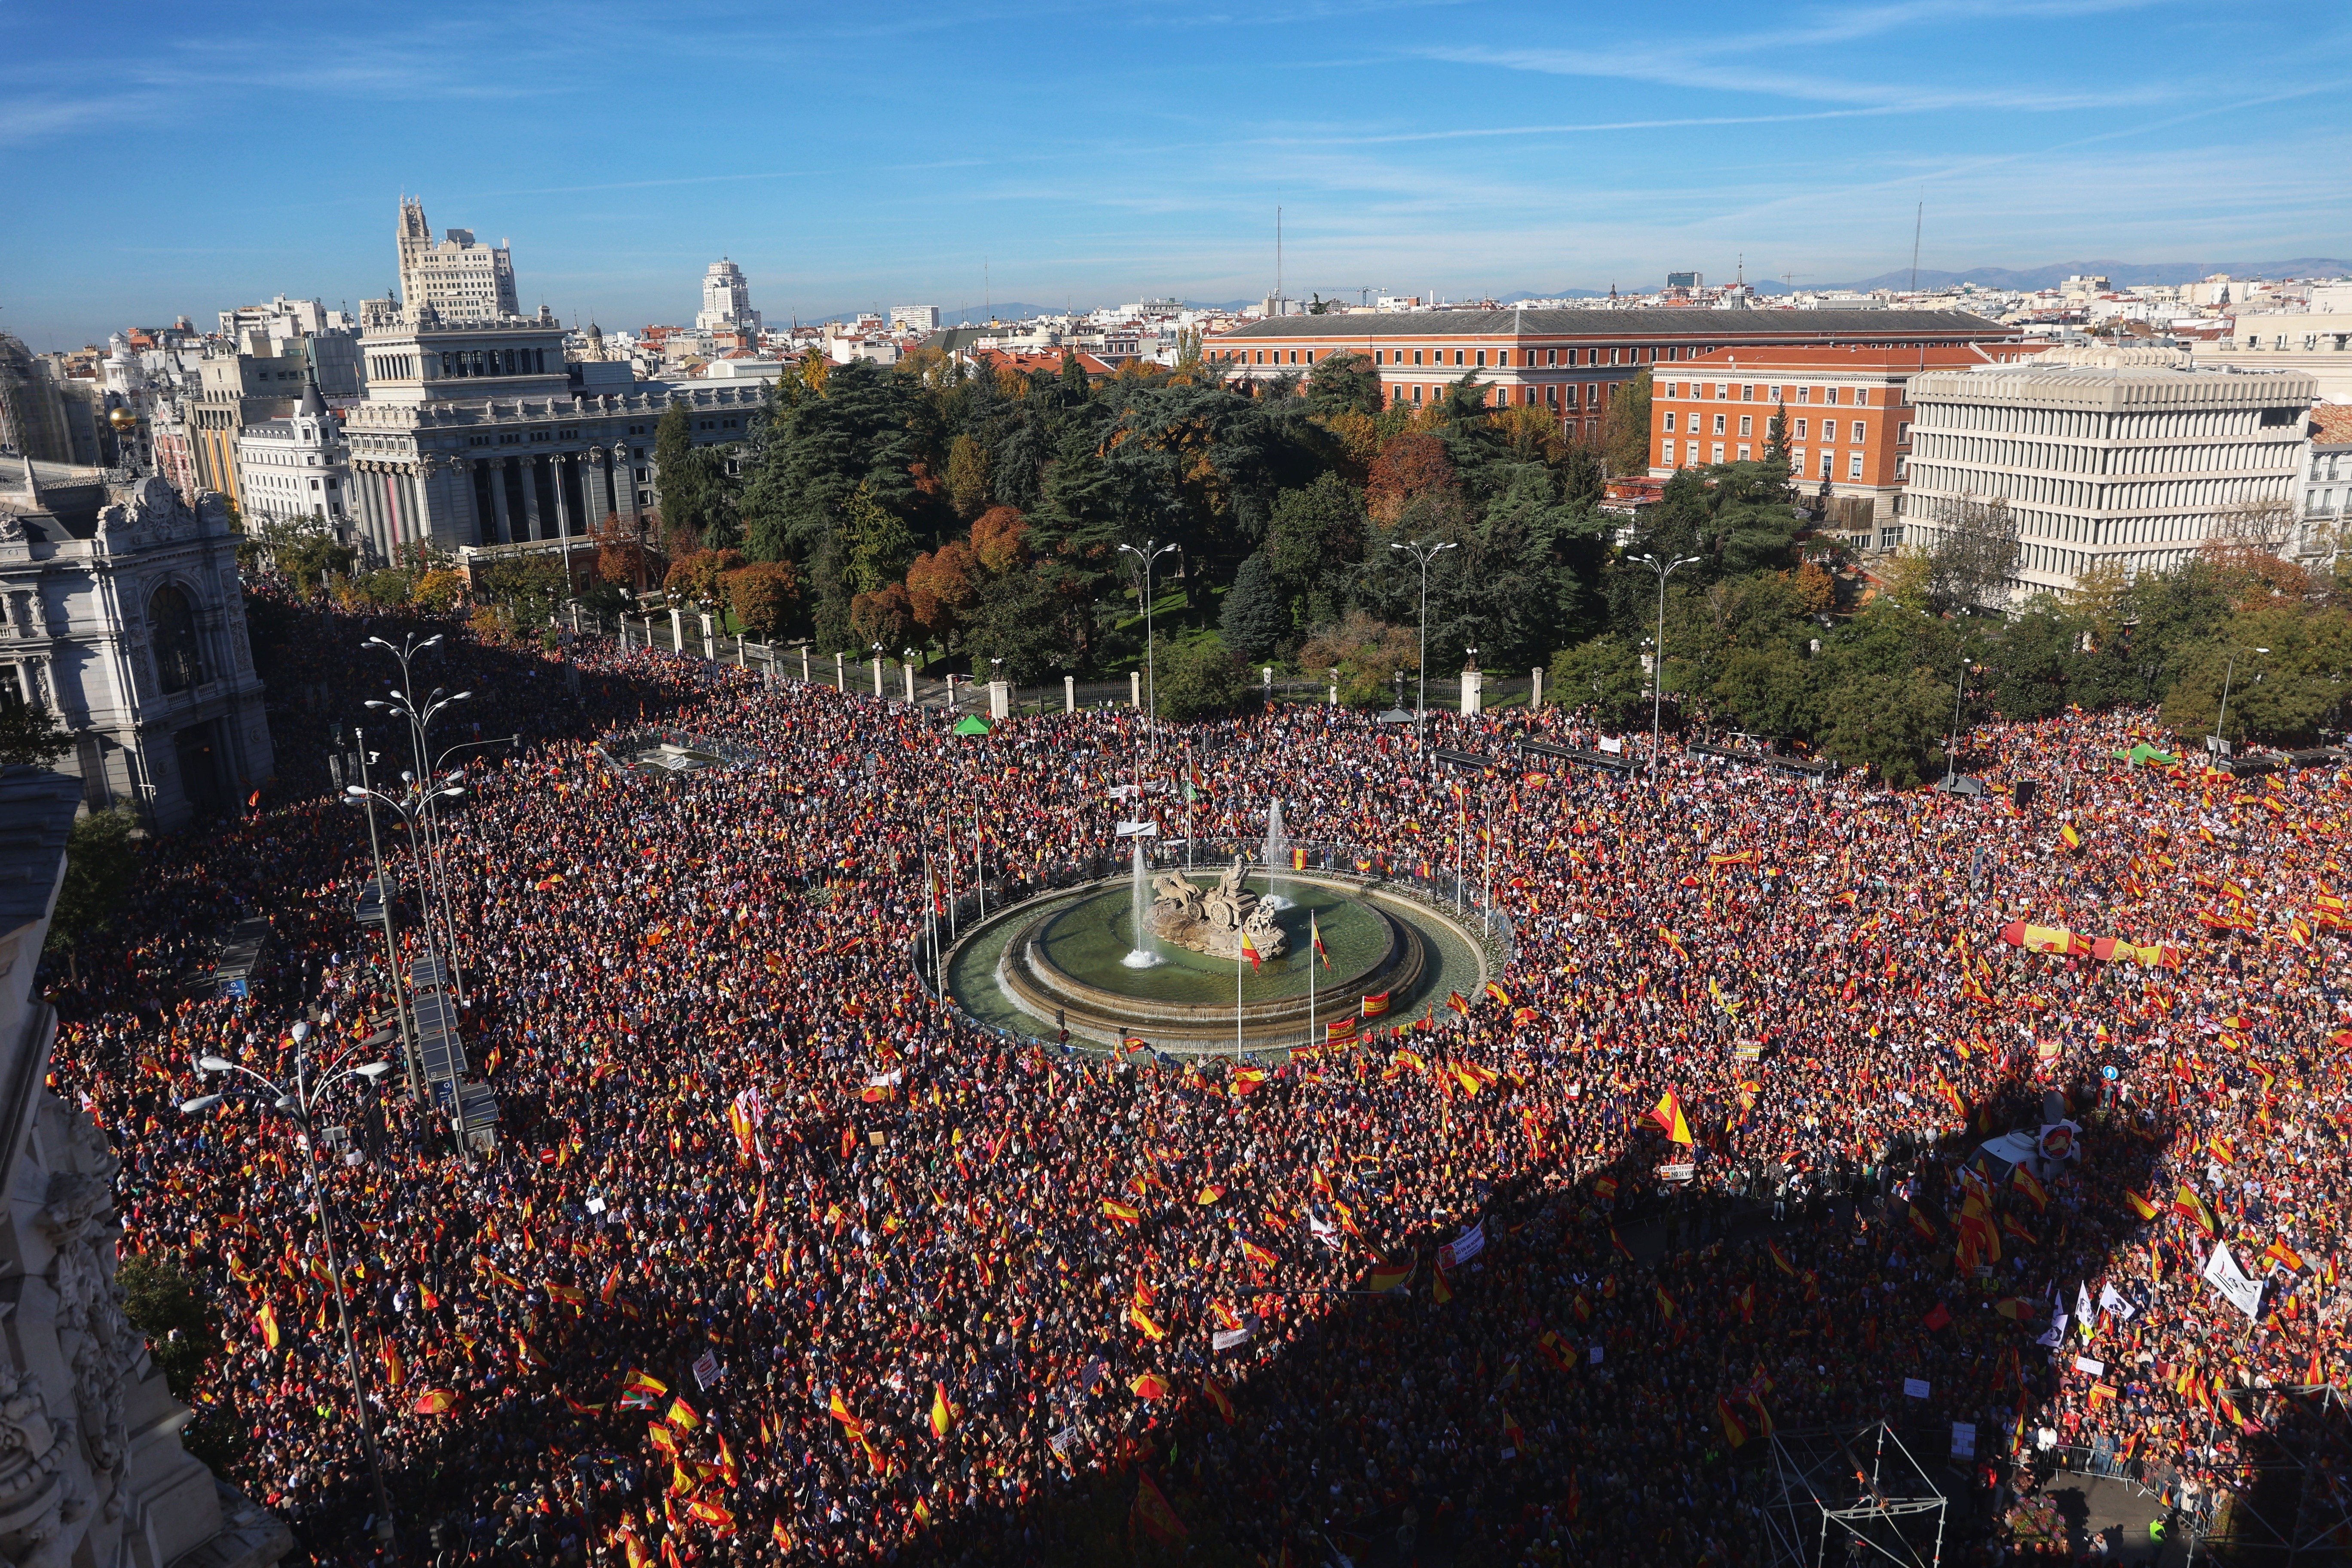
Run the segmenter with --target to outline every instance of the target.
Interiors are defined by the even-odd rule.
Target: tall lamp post
[[[362,783],[359,795],[342,796],[347,804],[355,802],[364,808],[367,817],[378,910],[383,924],[388,975],[392,987],[395,1020],[400,1035],[412,1095],[421,1100],[425,1091],[421,1068],[409,1020],[404,988],[402,982],[394,920],[394,897],[385,872],[373,808],[375,801],[382,798],[368,784],[368,766],[372,754],[366,747],[363,728],[355,726],[353,732]]]
[[[1122,552],[1135,555],[1141,563],[1143,597],[1147,628],[1147,678],[1146,733],[1156,740],[1156,650],[1153,640],[1152,623],[1154,602],[1152,584],[1154,564],[1158,557],[1178,549],[1174,542],[1162,544],[1148,539],[1142,550],[1124,543],[1118,547]]]
[[[1454,542],[1422,540],[1391,543],[1390,550],[1411,555],[1419,565],[1421,577],[1419,647],[1417,661],[1419,668],[1416,706],[1416,731],[1425,746],[1426,695],[1426,643],[1429,568],[1433,560],[1443,552],[1457,548]]]
[[[387,1074],[390,1064],[379,1060],[346,1068],[342,1066],[360,1047],[351,1047],[329,1067],[322,1081],[310,1085],[305,1071],[305,1047],[310,1028],[307,1021],[294,1024],[296,1076],[290,1089],[220,1056],[202,1056],[195,1063],[200,1074],[241,1075],[257,1084],[272,1108],[290,1119],[299,1130],[308,1160],[314,1204],[333,1287],[352,1392],[376,1498],[375,1538],[388,1543],[394,1536],[393,1510],[381,1464],[347,1306],[326,1188],[320,1172],[314,1112],[326,1092],[346,1079],[360,1079],[374,1084]],[[226,1091],[191,1097],[178,1107],[184,1114],[199,1115],[223,1103]]]
[[[370,637],[363,645],[381,647],[399,660],[403,670],[402,685],[390,698],[367,701],[367,708],[385,710],[399,714],[409,722],[415,771],[419,776],[430,778],[436,768],[431,762],[430,728],[435,720],[451,705],[472,699],[470,690],[446,695],[444,689],[435,689],[421,705],[415,698],[411,665],[414,656],[441,643],[439,633],[419,643],[413,637],[398,648],[382,637]],[[454,980],[456,966],[456,931],[450,922],[441,858],[437,813],[428,809],[426,834],[434,886],[441,892],[447,948]]]
[[[1650,773],[1653,782],[1656,778],[1661,733],[1664,656],[1664,616],[1666,579],[1680,566],[1697,563],[1700,557],[1681,557],[1664,563],[1647,553],[1631,558],[1654,571],[1659,584],[1656,640],[1654,648],[1654,710],[1653,740],[1650,761]]]
[[[364,784],[345,786],[343,803],[362,807],[367,812],[378,887],[385,927],[388,963],[392,972],[394,1001],[413,1088],[421,1100],[425,1090],[421,1059],[417,1057],[404,1003],[397,950],[392,935],[392,898],[375,828],[374,807],[379,802],[399,817],[409,832],[417,864],[417,886],[420,900],[420,931],[428,962],[436,956],[428,897],[424,836],[419,821],[435,797],[461,797],[466,792],[453,782],[463,774],[452,773],[449,783],[437,790],[411,784],[410,799],[404,804]],[[456,969],[453,951],[448,968]]]
[[[2237,650],[2267,656],[2271,651],[2268,647],[2254,647],[2242,649],[2232,648],[2225,670],[2225,684],[2215,728],[2214,739],[2226,746],[2225,731],[2227,706],[2234,672],[2234,660]]]

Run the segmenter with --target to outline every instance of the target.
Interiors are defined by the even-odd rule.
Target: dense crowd
[[[1299,707],[1147,740],[1130,715],[1053,716],[953,735],[953,719],[667,655],[584,644],[481,689],[480,722],[526,745],[470,756],[444,848],[471,1062],[502,1110],[496,1153],[463,1152],[389,1080],[331,1089],[323,1165],[256,1096],[182,1116],[213,1051],[276,1079],[319,1068],[375,1033],[393,1003],[381,935],[352,922],[367,844],[354,812],[299,798],[155,850],[119,957],[57,987],[58,1088],[88,1103],[122,1158],[123,1249],[176,1260],[221,1307],[226,1344],[195,1390],[196,1431],[321,1561],[367,1561],[373,1509],[311,1183],[322,1172],[373,1420],[404,1542],[454,1562],[1064,1561],[1177,1541],[1224,1561],[1762,1562],[1766,1433],[1894,1418],[1911,1432],[1972,1424],[1982,1501],[2014,1499],[2044,1447],[2097,1450],[2188,1503],[2251,1486],[2255,1464],[2325,1417],[2300,1389],[2345,1383],[2346,998],[2333,986],[2346,798],[2326,766],[2243,781],[2126,750],[2145,736],[2130,714],[1982,727],[1967,741],[1980,798],[1809,782],[1678,749],[1625,773],[1520,748],[1595,739],[1558,709],[1438,721],[1434,740],[1496,765],[1454,772],[1359,714]],[[1143,755],[1170,831],[1247,837],[1277,797],[1291,833],[1419,859],[1491,852],[1512,950],[1482,995],[1419,998],[1379,1036],[1236,1076],[1232,1063],[1123,1062],[992,1035],[938,1002],[908,960],[952,822],[968,880],[977,821],[992,903],[1106,860]],[[650,718],[736,741],[758,760],[674,777],[614,768],[587,739]],[[277,975],[250,1003],[191,993],[188,965],[236,912],[273,918]],[[2020,1178],[1979,1145],[2055,1121],[2079,1129],[2073,1155]],[[2200,1278],[2217,1238],[2263,1289],[2251,1317]],[[317,624],[322,678],[364,631],[331,616]],[[2017,922],[2074,933],[2052,953],[2000,940]],[[2015,1550],[1977,1515],[1954,1560]],[[436,686],[487,656],[454,634]]]

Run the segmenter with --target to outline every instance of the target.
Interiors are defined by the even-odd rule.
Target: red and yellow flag
[[[954,1420],[952,1409],[946,1397],[943,1384],[935,1384],[935,1397],[929,1415],[930,1430],[935,1438],[944,1438],[952,1427]]]
[[[1649,1113],[1651,1119],[1660,1126],[1673,1142],[1690,1146],[1694,1142],[1685,1113],[1675,1092],[1668,1089]]]

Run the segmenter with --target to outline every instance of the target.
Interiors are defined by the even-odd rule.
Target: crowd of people
[[[523,742],[469,754],[440,850],[468,1061],[501,1111],[495,1152],[462,1149],[394,1073],[328,1089],[316,1137],[195,1061],[215,1052],[278,1080],[377,1054],[395,998],[381,931],[352,921],[368,842],[357,812],[291,791],[231,826],[157,845],[113,957],[52,976],[58,1089],[85,1103],[121,1157],[122,1248],[182,1268],[219,1308],[224,1343],[193,1392],[194,1441],[294,1526],[310,1561],[367,1562],[384,1550],[341,1326],[344,1311],[404,1551],[449,1562],[663,1564],[1144,1560],[1745,1563],[1769,1561],[1773,1436],[1885,1419],[1968,1468],[1971,1506],[1948,1562],[2032,1552],[2002,1518],[2060,1450],[2132,1469],[2193,1521],[2251,1500],[2283,1453],[2299,1458],[2298,1519],[2345,1505],[2343,1229],[2350,997],[2336,988],[2347,800],[2332,764],[2242,779],[2143,751],[2146,716],[2082,714],[1968,736],[1975,797],[1792,776],[1677,747],[1622,771],[1524,748],[1597,739],[1560,709],[1435,720],[1431,742],[1492,763],[1454,769],[1362,714],[1304,705],[1148,737],[1135,715],[1089,711],[954,733],[955,716],[593,639],[550,654],[500,655],[452,628],[418,679],[477,692],[464,722]],[[1373,847],[1403,866],[1475,846],[1512,931],[1484,994],[1416,998],[1354,1043],[1259,1063],[1108,1055],[986,1030],[933,993],[914,962],[951,821],[997,903],[1108,860],[1139,769],[1169,833],[1247,837],[1276,798],[1294,838]],[[650,722],[729,739],[752,760],[676,775],[617,766],[593,742]],[[188,983],[209,939],[248,912],[272,918],[274,974],[247,1000]],[[355,652],[371,627],[328,614],[304,623],[322,716],[391,670]],[[2202,1278],[2218,1244],[2260,1289],[2249,1310]],[[394,912],[404,964],[424,951],[414,901]],[[1997,1162],[1979,1147],[2021,1128],[2037,1156]]]

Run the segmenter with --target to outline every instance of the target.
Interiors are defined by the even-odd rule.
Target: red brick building
[[[1368,358],[1381,378],[1384,399],[1393,406],[1423,406],[1444,396],[1447,385],[1466,374],[1477,374],[1491,406],[1547,406],[1571,430],[1597,437],[1601,417],[1619,387],[1647,370],[1666,377],[1674,367],[1714,353],[1769,348],[1857,344],[1906,353],[2002,342],[2013,337],[2011,328],[1959,311],[1716,310],[1660,308],[1455,310],[1284,316],[1263,319],[1206,341],[1204,356],[1226,364],[1244,384],[1262,383],[1293,372],[1304,376],[1318,363],[1342,351]]]
[[[1904,393],[1910,376],[1922,371],[1962,369],[2033,356],[2042,345],[1988,342],[1946,346],[1733,346],[1655,369],[1651,391],[1652,476],[1664,478],[1683,468],[1762,459],[1775,413],[1785,413],[1791,474],[1812,497],[1826,481],[1833,503],[1825,513],[1866,549],[1889,549],[1901,542],[1901,498],[1910,448],[1910,418]]]

